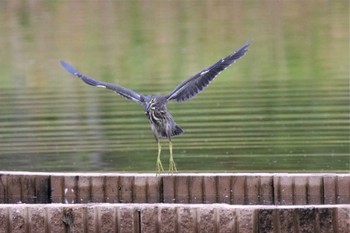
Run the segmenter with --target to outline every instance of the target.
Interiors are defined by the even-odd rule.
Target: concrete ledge
[[[166,175],[156,176],[152,174],[108,173],[41,173],[19,172],[0,172],[0,203],[99,203],[103,202],[114,203],[202,203],[219,203],[253,205],[305,205],[328,204],[350,204],[350,174],[300,174],[278,173],[271,174],[265,173],[225,173],[177,174],[172,176]]]
[[[104,204],[10,204],[1,204],[0,209],[0,233],[15,232],[124,232],[138,233],[177,232],[243,233],[264,232],[268,233],[291,232],[350,232],[350,205],[277,206],[250,206],[219,204]]]

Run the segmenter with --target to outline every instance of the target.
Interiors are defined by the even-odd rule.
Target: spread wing
[[[174,100],[178,102],[186,101],[196,95],[204,89],[217,75],[228,67],[236,61],[246,53],[250,44],[250,40],[235,52],[231,54],[226,57],[219,60],[218,62],[194,75],[177,86],[170,94],[166,95],[167,100]]]
[[[87,84],[92,85],[90,86],[102,87],[111,90],[128,99],[138,103],[143,103],[144,99],[143,95],[141,95],[130,89],[124,87],[109,83],[96,80],[86,76],[82,74],[75,68],[69,64],[62,60],[60,62],[64,69],[75,76],[81,79]]]

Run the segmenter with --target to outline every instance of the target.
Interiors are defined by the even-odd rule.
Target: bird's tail
[[[176,124],[172,132],[172,136],[175,136],[180,135],[184,132],[182,128],[177,125]]]
[[[182,128],[177,125],[174,125],[176,126],[172,129],[171,136],[172,137],[179,135],[180,135],[184,132]],[[162,131],[160,136],[163,138],[167,138],[168,136],[165,131]]]

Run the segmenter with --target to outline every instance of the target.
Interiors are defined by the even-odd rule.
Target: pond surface
[[[144,94],[168,93],[184,79],[212,64],[241,46],[249,38],[254,39],[247,54],[232,66],[221,73],[207,89],[189,102],[168,104],[168,109],[186,133],[173,139],[174,155],[178,170],[200,172],[212,171],[229,172],[243,171],[292,172],[349,172],[349,1],[341,1],[182,1],[7,1],[0,2],[0,170],[53,171],[128,171],[155,172],[157,146],[142,106],[132,103],[109,91],[89,86],[64,71],[59,64],[60,58],[68,61],[84,73],[97,79],[122,85]],[[167,168],[169,155],[167,140],[162,140],[162,164]]]

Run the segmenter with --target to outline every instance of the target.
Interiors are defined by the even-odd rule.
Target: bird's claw
[[[172,174],[175,172],[177,172],[176,164],[175,164],[174,160],[170,159],[169,164],[169,173]]]
[[[160,160],[157,160],[156,167],[157,174],[158,176],[161,172],[165,172],[164,171],[162,164]]]

